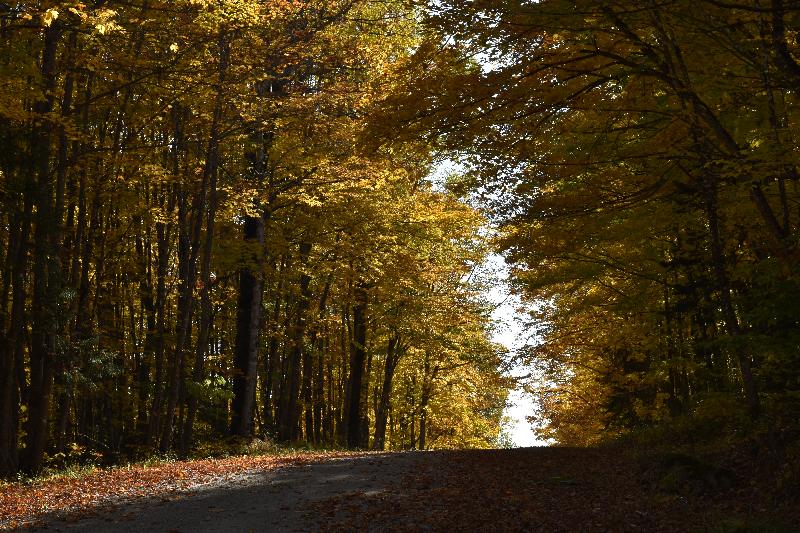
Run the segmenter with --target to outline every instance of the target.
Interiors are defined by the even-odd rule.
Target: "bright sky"
[[[524,344],[530,333],[523,330],[519,321],[517,311],[520,306],[519,301],[512,296],[506,283],[509,272],[504,260],[501,256],[494,254],[489,257],[485,267],[492,272],[497,283],[487,297],[497,306],[492,316],[499,326],[493,337],[494,342],[502,344],[511,350]],[[538,440],[526,418],[535,412],[536,407],[531,396],[520,389],[511,392],[509,396],[509,406],[504,413],[509,420],[506,429],[516,447],[544,446],[550,443]],[[437,188],[441,188],[448,175],[459,171],[459,165],[449,160],[437,164],[427,179]],[[513,376],[527,375],[531,369],[517,367],[511,370]]]
[[[519,322],[517,312],[519,305],[519,301],[511,295],[505,283],[500,283],[490,291],[489,298],[497,306],[492,317],[498,322],[499,326],[494,336],[493,340],[512,350],[524,344],[530,333],[524,330]],[[548,445],[548,442],[537,439],[526,417],[535,413],[536,407],[530,395],[518,389],[511,392],[509,399],[510,404],[505,413],[510,420],[507,429],[516,447],[540,446]],[[489,257],[489,268],[496,273],[500,281],[504,281],[509,273],[501,256],[493,255]],[[530,373],[530,368],[515,367],[511,372],[515,377]]]

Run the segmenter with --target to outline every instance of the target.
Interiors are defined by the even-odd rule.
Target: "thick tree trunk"
[[[54,185],[50,173],[50,166],[53,125],[46,116],[53,111],[56,74],[56,55],[61,33],[59,24],[54,23],[44,31],[44,46],[41,71],[43,83],[43,98],[33,105],[37,116],[33,130],[31,146],[31,159],[35,167],[37,208],[33,268],[33,288],[30,363],[30,392],[24,467],[30,474],[41,471],[47,441],[50,404],[53,383],[58,299],[60,289],[58,282],[60,278],[60,257],[54,253],[53,244],[58,238],[56,234],[60,221],[56,220],[56,208],[53,204]]]
[[[258,356],[258,342],[261,319],[262,275],[260,267],[264,240],[264,218],[247,216],[244,225],[244,239],[247,247],[256,247],[251,254],[252,266],[241,269],[239,277],[239,296],[238,300],[236,341],[235,341],[232,415],[230,431],[234,435],[245,437],[252,436],[254,412],[254,390],[256,385]]]

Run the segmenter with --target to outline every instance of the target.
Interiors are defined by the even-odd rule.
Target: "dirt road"
[[[630,458],[609,449],[536,448],[511,450],[390,453],[327,459],[301,465],[246,472],[179,493],[124,502],[75,521],[57,521],[41,516],[38,531],[200,533],[209,531],[276,532],[309,531],[456,531],[629,532],[722,531],[743,530],[718,526],[732,520],[742,505],[740,488],[721,486],[710,490],[688,485],[671,492],[659,488],[657,479]],[[749,512],[760,512],[751,505]]]
[[[98,516],[76,521],[60,521],[48,523],[36,531],[121,532],[181,532],[192,533],[226,531],[268,531],[273,532],[318,531],[340,518],[336,512],[321,511],[321,504],[346,494],[356,499],[361,496],[371,497],[398,492],[401,481],[422,467],[431,468],[443,456],[421,452],[378,455],[341,459],[273,470],[243,474],[219,484],[211,484],[164,499],[152,498],[102,511]]]

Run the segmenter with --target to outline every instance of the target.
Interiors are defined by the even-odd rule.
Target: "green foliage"
[[[229,388],[228,383],[224,378],[220,376],[209,377],[200,383],[190,381],[186,383],[186,393],[209,404],[219,404],[232,399],[233,396]]]
[[[73,441],[67,445],[63,451],[56,452],[50,456],[46,457],[47,468],[53,473],[63,473],[68,476],[79,476],[94,469],[103,463],[103,454],[87,446],[83,446]]]

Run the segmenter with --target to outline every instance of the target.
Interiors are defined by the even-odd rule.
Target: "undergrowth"
[[[727,397],[709,397],[696,406],[690,414],[672,418],[658,425],[639,429],[613,442],[631,451],[636,458],[651,489],[664,494],[709,506],[707,522],[701,530],[721,533],[797,531],[800,515],[800,422],[783,416],[785,406],[775,406],[765,401],[762,413],[755,420],[749,416],[744,406]]]
[[[321,454],[348,451],[341,447],[302,445],[291,445],[277,444],[269,439],[232,437],[228,439],[199,443],[188,457],[182,459],[173,453],[161,454],[139,449],[133,454],[137,459],[112,462],[99,456],[87,457],[79,453],[75,454],[64,453],[51,455],[42,471],[34,476],[20,472],[10,478],[0,479],[0,491],[12,484],[37,484],[54,478],[78,479],[100,471],[109,470],[156,467],[175,462],[250,456],[255,457],[264,456],[283,457],[301,453]]]

